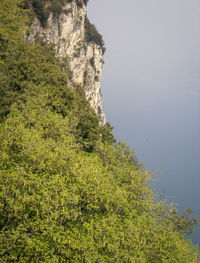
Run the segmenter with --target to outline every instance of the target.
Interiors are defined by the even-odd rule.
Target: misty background
[[[194,215],[200,220],[200,125],[199,119],[200,115],[200,0],[90,0],[88,4],[88,17],[103,36],[107,49],[104,58],[105,62],[102,81],[103,105],[107,120],[115,127],[114,134],[118,140],[127,142],[129,146],[135,148],[138,159],[147,168],[155,172],[153,185],[162,200],[167,200],[178,204],[178,208],[180,212],[190,207],[194,210]],[[192,237],[193,243],[200,245],[200,232],[199,226],[195,228],[195,233]]]

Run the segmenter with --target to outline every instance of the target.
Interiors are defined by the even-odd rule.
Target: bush
[[[62,12],[62,4],[58,2],[52,2],[52,4],[48,7],[48,11],[53,13],[55,15],[53,16],[58,15]]]
[[[118,263],[137,262],[165,262],[169,263],[178,262],[198,263],[198,251],[185,238],[180,230],[185,228],[189,221],[185,220],[186,225],[177,215],[173,216],[173,208],[168,208],[160,202],[156,201],[148,183],[150,176],[147,171],[139,170],[135,167],[135,158],[125,145],[98,144],[98,152],[86,153],[80,146],[71,132],[69,116],[64,117],[53,110],[45,104],[49,99],[48,88],[35,90],[33,88],[27,92],[27,101],[13,106],[11,113],[0,127],[0,172],[0,250],[1,262],[100,262],[114,262]]]
[[[40,262],[89,262],[114,262],[118,263],[137,262],[165,262],[169,263],[180,262],[195,263],[199,262],[199,251],[186,239],[185,235],[191,232],[196,220],[188,219],[191,210],[179,217],[173,204],[166,205],[156,200],[149,184],[151,175],[139,165],[135,153],[124,144],[120,143],[113,145],[112,128],[109,123],[100,129],[97,117],[85,98],[83,88],[79,87],[71,88],[67,85],[68,79],[63,66],[55,56],[53,46],[45,44],[39,39],[35,44],[31,45],[22,37],[21,41],[12,38],[8,35],[7,41],[15,44],[3,46],[4,54],[1,58],[0,69],[0,109],[4,118],[0,124],[0,262],[6,263],[15,262],[33,263]],[[4,19],[6,27],[8,20]],[[0,19],[1,26],[5,25]],[[10,4],[10,0],[4,0],[6,2]]]
[[[25,0],[25,8],[31,9],[41,23],[41,24],[44,28],[46,25],[46,23],[50,13],[52,12],[55,16],[60,14],[62,11],[62,7],[67,3],[71,3],[73,0],[49,0],[51,1],[45,0]],[[74,0],[76,2],[77,6],[81,8],[84,2],[85,6],[88,2],[88,0]],[[45,6],[48,1],[48,7]]]
[[[2,121],[10,112],[13,104],[18,103],[21,101],[25,102],[27,99],[27,90],[34,93],[39,89],[44,90],[48,93],[48,97],[46,99],[46,107],[49,107],[52,111],[62,115],[64,117],[68,116],[70,121],[71,132],[75,135],[76,141],[80,143],[81,147],[86,151],[93,151],[100,138],[100,130],[98,117],[87,101],[82,87],[77,87],[73,89],[68,87],[68,76],[65,70],[65,64],[61,64],[55,54],[54,46],[44,43],[39,38],[33,46],[26,42],[22,42],[17,46],[7,51],[6,55],[4,58],[4,63],[0,64],[1,75],[0,76],[0,91],[1,95],[0,100],[0,116]]]
[[[86,15],[85,22],[85,38],[87,42],[93,42],[100,46],[102,49],[103,53],[105,53],[105,45],[102,37],[99,33],[94,25],[90,23],[89,19],[88,19]]]

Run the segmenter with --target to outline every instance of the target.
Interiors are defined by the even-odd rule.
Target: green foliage
[[[51,12],[55,15],[60,14],[62,11],[62,7],[66,1],[61,0],[57,1],[53,0],[49,1],[45,0],[25,0],[25,8],[29,8],[38,19],[41,23],[41,24],[44,28],[46,25],[46,23],[50,13]]]
[[[46,106],[48,107],[54,112],[60,113],[63,117],[68,116],[70,121],[71,132],[75,134],[77,141],[81,142],[83,147],[87,151],[92,151],[100,138],[100,133],[99,120],[94,111],[86,100],[84,92],[82,88],[78,87],[74,89],[67,87],[68,80],[66,72],[64,72],[64,67],[55,56],[55,52],[53,46],[45,44],[39,39],[34,45],[30,45],[26,42],[22,42],[17,46],[8,50],[4,59],[4,63],[0,66],[1,70],[0,81],[1,79],[0,90],[2,95],[0,99],[0,114],[2,119],[6,117],[10,111],[11,106],[19,101],[27,102],[27,92],[38,92],[44,89],[48,96],[46,99]]]
[[[156,200],[149,184],[151,176],[138,162],[134,152],[125,144],[115,142],[110,124],[100,127],[97,116],[86,101],[83,88],[79,87],[72,88],[68,87],[68,78],[65,72],[65,65],[56,58],[53,46],[45,44],[39,39],[33,46],[18,38],[16,40],[10,36],[3,48],[4,53],[0,67],[0,109],[1,113],[0,136],[0,262],[78,262],[110,262],[123,263],[132,262],[139,263],[158,262],[167,263],[182,262],[195,263],[199,262],[199,251],[184,236],[191,231],[196,220],[189,217],[191,210],[179,217],[173,204],[167,206]]]
[[[83,1],[86,6],[89,0],[83,0]]]
[[[0,248],[1,262],[125,262],[198,262],[198,251],[189,244],[179,231],[175,231],[173,221],[165,216],[159,217],[168,211],[161,203],[156,202],[148,185],[149,176],[147,172],[137,170],[129,155],[124,155],[124,149],[119,145],[115,146],[99,144],[99,153],[85,153],[69,130],[69,119],[46,108],[45,102],[47,95],[45,91],[38,94],[30,94],[28,102],[15,105],[0,130],[1,151],[0,164],[1,175],[0,180]]]
[[[99,33],[94,25],[90,23],[89,19],[88,19],[86,15],[85,22],[85,37],[87,42],[93,42],[100,46],[102,49],[103,53],[105,53],[105,45],[102,37]]]
[[[1,0],[0,3],[0,57],[4,56],[4,52],[8,46],[12,46],[14,45],[22,39],[27,29],[27,25],[28,21],[27,12],[21,8],[19,7],[23,4],[23,0]]]
[[[46,23],[50,13],[53,13],[55,17],[57,15],[58,15],[62,12],[64,4],[71,3],[73,0],[25,0],[25,7],[33,11],[33,14],[36,15],[39,20],[40,21],[42,26],[45,27],[46,25]],[[81,8],[83,5],[84,4],[86,5],[88,1],[89,0],[74,0],[76,2],[77,6]]]
[[[25,7],[28,9],[32,10],[33,14],[38,18],[41,23],[42,26],[45,27],[50,13],[54,13],[54,16],[58,15],[62,12],[64,4],[69,3],[70,3],[74,0],[49,0],[51,1],[45,0],[25,0]],[[103,53],[105,53],[105,45],[102,37],[100,33],[99,33],[94,25],[90,23],[86,15],[85,22],[85,38],[87,42],[93,42],[100,46],[102,49]],[[89,0],[75,0],[76,3],[79,8],[83,8],[83,4],[87,5],[88,1]]]
[[[116,140],[114,137],[112,132],[113,128],[108,121],[104,126],[101,127],[101,141],[104,143],[113,144],[117,141]]]
[[[192,218],[190,218],[190,216],[193,212],[192,209],[188,208],[183,214],[184,215],[180,216],[179,217],[177,209],[173,209],[169,215],[170,221],[171,219],[174,224],[174,226],[175,230],[180,232],[186,235],[190,235],[193,234],[194,229],[194,225],[197,225],[198,223],[198,219],[194,217]]]
[[[53,3],[49,6],[48,10],[54,14],[55,15],[59,15],[62,11],[62,4],[56,1],[57,2],[51,2]]]
[[[9,111],[10,105],[11,105],[18,100],[18,98],[22,96],[29,83],[48,85],[50,84],[59,87],[67,85],[67,76],[64,72],[59,62],[55,57],[55,52],[52,45],[48,46],[41,42],[39,39],[38,42],[30,46],[28,42],[22,41],[16,45],[12,47],[7,49],[4,55],[3,64],[0,65],[1,72],[0,77],[1,82],[0,85],[0,91],[2,95],[0,99],[0,112],[1,116],[5,116]]]

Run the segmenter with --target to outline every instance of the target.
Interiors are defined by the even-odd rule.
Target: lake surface
[[[113,111],[107,115],[109,120],[115,128],[114,133],[119,140],[128,142],[130,146],[135,148],[139,161],[143,163],[145,167],[155,172],[154,181],[152,184],[161,199],[171,202],[178,203],[178,210],[181,212],[188,208],[192,208],[194,212],[194,216],[200,220],[200,135],[200,125],[199,121],[200,111],[200,97],[189,90],[181,90],[162,88],[153,93],[153,86],[145,91],[141,86],[134,96],[128,94],[129,90],[124,90],[124,97],[116,92],[119,88],[116,83],[115,88],[116,93],[113,99]],[[195,233],[192,238],[194,244],[200,244],[200,234],[199,227],[195,227]],[[110,106],[104,95],[105,104],[104,109],[110,111]],[[106,79],[103,82],[103,94],[106,93]]]
[[[107,119],[115,127],[114,134],[121,141],[126,141],[130,146],[135,148],[138,159],[147,168],[155,172],[153,186],[161,199],[177,203],[180,213],[188,208],[192,208],[196,217],[200,220],[200,47],[200,0],[171,0],[165,1],[155,0],[151,1],[147,0],[97,0],[88,2],[88,16],[102,34],[106,44],[105,62],[102,83],[103,104]],[[200,244],[200,232],[198,226],[192,238],[194,244]]]

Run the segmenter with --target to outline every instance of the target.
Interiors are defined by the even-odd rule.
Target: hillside
[[[149,184],[152,175],[138,162],[134,152],[125,144],[116,141],[112,133],[112,126],[108,123],[102,124],[101,116],[87,99],[84,83],[76,83],[67,68],[70,62],[60,57],[55,46],[39,36],[34,36],[33,42],[23,36],[30,34],[31,28],[30,18],[34,15],[21,0],[0,0],[0,7],[0,120],[0,262],[125,262],[180,262],[195,263],[199,262],[199,251],[186,236],[192,229],[197,220],[190,218],[190,209],[182,216],[178,216],[176,208],[173,204],[166,204],[157,200]],[[81,9],[87,1],[73,1],[66,1],[75,4]],[[92,42],[90,38],[86,41]],[[93,25],[90,30],[94,29]]]

